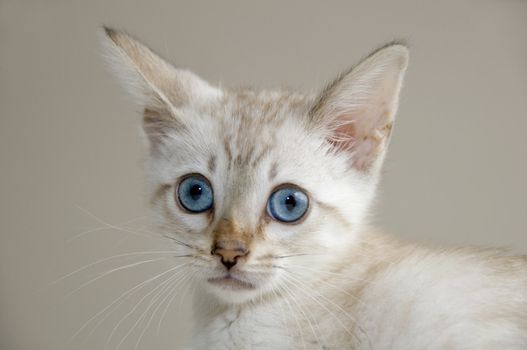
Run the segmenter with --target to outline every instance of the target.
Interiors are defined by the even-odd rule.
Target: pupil
[[[285,205],[287,209],[287,210],[291,211],[295,208],[296,204],[296,200],[294,196],[295,195],[290,195],[285,198]]]
[[[189,193],[192,199],[194,200],[198,200],[200,197],[202,193],[202,188],[200,185],[196,184],[197,185],[194,185],[190,188]]]

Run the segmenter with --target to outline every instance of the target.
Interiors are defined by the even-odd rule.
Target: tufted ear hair
[[[221,90],[213,87],[199,77],[188,70],[178,69],[163,59],[147,47],[127,34],[104,26],[103,44],[104,52],[117,76],[134,99],[144,110],[144,128],[151,141],[156,142],[155,137],[163,134],[163,130],[170,125],[184,127],[185,122],[182,118],[180,110],[185,107],[202,104],[221,95]]]
[[[363,173],[373,173],[379,170],[385,154],[398,105],[399,96],[404,74],[408,64],[409,54],[408,49],[402,44],[389,44],[375,51],[350,70],[341,75],[320,94],[310,113],[311,119],[317,126],[321,126],[327,130],[328,141],[334,145],[337,152],[347,152],[350,166]]]

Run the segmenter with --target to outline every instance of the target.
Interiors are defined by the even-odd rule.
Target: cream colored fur
[[[195,331],[188,349],[527,349],[527,258],[496,250],[458,249],[434,250],[398,242],[371,229],[367,222],[368,210],[374,196],[380,169],[389,140],[403,77],[408,61],[408,50],[401,44],[388,45],[376,51],[315,96],[281,91],[226,90],[213,87],[192,73],[175,68],[126,34],[106,28],[105,47],[114,67],[145,112],[144,127],[150,143],[150,155],[146,164],[152,205],[160,230],[172,239],[170,249],[186,258],[174,259],[174,265],[185,263],[189,283],[195,285]],[[271,190],[284,183],[292,183],[304,189],[310,197],[310,208],[306,218],[296,224],[284,224],[270,218],[265,209]],[[211,251],[219,234],[244,241],[250,248],[250,254],[231,271],[235,277],[253,285],[253,289],[234,290],[209,283],[208,279],[225,275],[225,269]],[[181,209],[174,196],[179,177],[197,172],[208,178],[214,190],[214,209],[208,213],[190,214]]]

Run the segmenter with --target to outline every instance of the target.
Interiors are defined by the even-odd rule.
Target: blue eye
[[[177,195],[179,202],[183,208],[192,213],[201,213],[210,209],[213,204],[213,192],[210,183],[201,175],[196,174],[194,175],[190,175],[186,177],[179,183]]]
[[[307,195],[299,189],[293,186],[283,187],[275,191],[270,197],[268,201],[268,212],[270,216],[279,221],[290,223],[297,221],[303,217],[308,210],[309,200]]]

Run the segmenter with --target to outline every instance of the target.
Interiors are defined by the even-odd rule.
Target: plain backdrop
[[[373,49],[393,39],[406,39],[411,45],[411,59],[379,197],[375,222],[386,231],[403,238],[441,245],[463,244],[508,246],[527,253],[527,136],[527,0],[375,1],[142,1],[4,0],[0,2],[0,349],[4,350],[103,349],[115,325],[140,301],[145,289],[126,300],[92,332],[95,322],[82,329],[72,342],[67,342],[85,322],[124,292],[165,267],[155,261],[109,274],[70,294],[100,272],[145,259],[138,257],[109,261],[52,284],[60,276],[99,259],[121,253],[163,247],[163,241],[131,234],[147,223],[142,170],[143,146],[139,133],[140,115],[101,61],[99,36],[102,23],[128,30],[178,66],[189,68],[214,83],[221,82],[226,86],[287,87],[310,91],[318,88]],[[191,324],[188,301],[183,292],[175,298],[159,330],[155,332],[163,304],[139,345],[140,349],[176,349],[188,335]],[[149,304],[142,303],[116,330],[107,349],[115,349]],[[146,323],[139,323],[120,347],[133,349]]]

